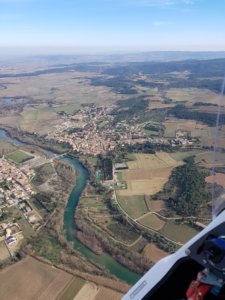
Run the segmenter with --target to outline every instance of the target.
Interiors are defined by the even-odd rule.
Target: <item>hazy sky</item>
[[[225,50],[225,0],[219,0],[0,0],[0,47],[6,51],[10,48],[16,47],[15,50],[24,49],[31,46],[38,48],[44,47],[50,51],[59,47],[68,51],[91,50],[95,51],[102,50],[174,50]]]

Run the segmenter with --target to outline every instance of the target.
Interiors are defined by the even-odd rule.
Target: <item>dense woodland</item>
[[[175,116],[176,118],[181,119],[189,119],[199,121],[209,126],[215,126],[216,124],[216,115],[215,113],[201,112],[185,107],[185,105],[180,104],[174,107],[175,108],[170,109],[169,113]],[[220,118],[220,125],[225,124],[225,115],[221,113]]]
[[[186,161],[185,165],[177,167],[172,173],[170,177],[170,196],[168,200],[169,206],[171,208],[180,215],[187,216],[197,216],[202,208],[206,203],[209,199],[209,195],[207,194],[206,189],[205,178],[208,174],[200,169],[195,163],[193,157],[189,157]]]
[[[145,98],[141,96],[139,96],[139,97],[127,99],[128,100],[123,100],[117,101],[117,105],[118,107],[113,110],[111,114],[114,116],[114,124],[115,124],[124,120],[125,120],[128,122],[131,117],[139,117],[139,115],[144,113],[147,108],[149,104],[149,100],[145,100]]]

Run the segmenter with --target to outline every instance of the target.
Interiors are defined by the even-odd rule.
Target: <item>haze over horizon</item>
[[[221,51],[225,50],[225,40],[221,33],[221,28],[225,28],[225,21],[224,17],[225,1],[197,0],[126,0],[122,1],[116,0],[79,0],[75,1],[69,0],[62,1],[56,0],[0,0],[0,32],[1,36],[0,49],[0,54],[53,54],[94,53],[145,51]]]

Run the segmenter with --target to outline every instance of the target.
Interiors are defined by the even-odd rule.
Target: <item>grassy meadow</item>
[[[23,151],[19,150],[17,150],[7,155],[6,156],[7,159],[14,162],[14,163],[19,164],[24,162],[33,158],[34,157],[28,154]]]

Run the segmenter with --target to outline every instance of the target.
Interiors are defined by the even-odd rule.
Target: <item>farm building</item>
[[[115,163],[114,166],[115,170],[121,170],[128,169],[128,165],[125,163]]]

